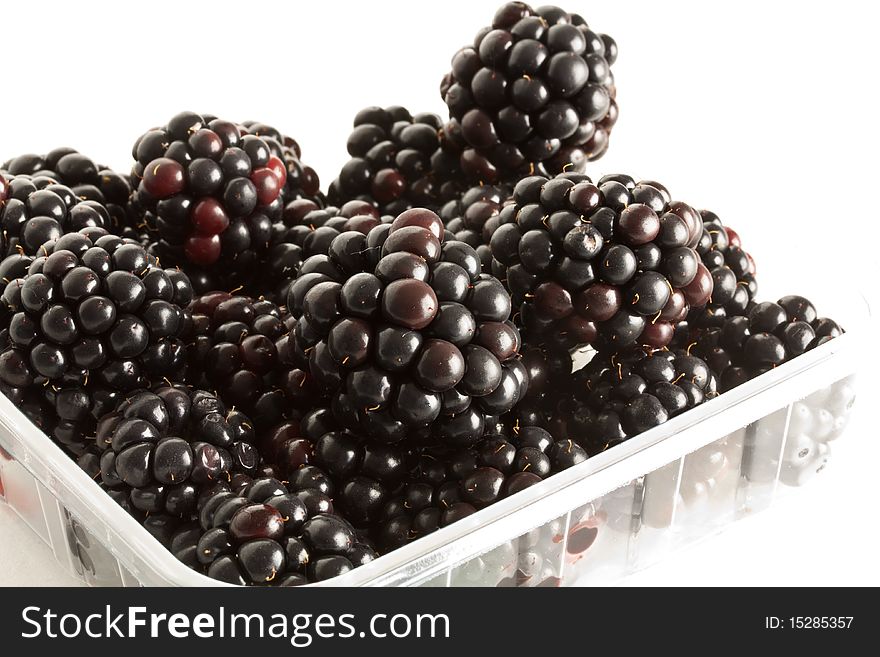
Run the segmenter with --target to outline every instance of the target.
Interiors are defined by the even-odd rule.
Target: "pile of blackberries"
[[[457,52],[441,85],[449,119],[396,106],[358,111],[347,145],[349,157],[324,196],[296,141],[270,126],[184,111],[136,139],[130,176],[119,174],[70,148],[13,157],[0,166],[0,390],[178,559],[200,573],[232,584],[295,586],[334,578],[608,450],[842,334],[843,329],[800,296],[758,301],[755,263],[734,231],[715,214],[676,200],[662,183],[621,174],[589,177],[584,164],[604,154],[617,114],[612,66],[618,54],[614,39],[590,29],[582,17],[555,7],[508,2],[471,44]],[[514,582],[559,580],[527,549]],[[596,526],[573,527],[575,552],[591,546]]]

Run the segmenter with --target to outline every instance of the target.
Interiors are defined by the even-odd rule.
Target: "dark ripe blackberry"
[[[510,196],[512,190],[506,185],[481,185],[470,188],[459,196],[443,205],[438,214],[443,220],[448,234],[452,239],[466,243],[475,249],[479,255],[483,271],[491,274],[492,255],[489,243],[492,235],[499,225],[499,214],[504,203]]]
[[[323,494],[314,489],[305,489],[290,494],[281,482],[264,478],[256,480],[246,491],[247,498],[221,491],[206,500],[200,511],[200,527],[178,535],[173,541],[172,551],[182,561],[213,578],[237,584],[290,586],[306,584],[340,574],[372,560],[377,555],[370,547],[358,541],[353,527],[344,519],[331,515],[332,508],[321,509],[310,502]],[[348,563],[347,568],[315,567],[315,563],[328,559],[340,559]],[[195,558],[187,561],[190,551]]]
[[[545,431],[546,440],[537,440],[537,432],[531,432],[536,447],[529,445],[527,439],[520,445],[512,434],[509,441],[505,433],[487,433],[471,447],[452,448],[444,446],[421,448],[412,454],[410,469],[396,488],[390,482],[385,485],[386,497],[380,511],[361,525],[370,532],[383,550],[393,549],[464,517],[489,504],[543,479],[549,472],[549,460],[545,453],[551,444],[550,436]],[[523,476],[533,469],[534,473]]]
[[[597,356],[583,369],[574,374],[572,384],[574,390],[559,408],[568,411],[567,435],[591,456],[656,426],[718,395],[716,375],[703,360],[684,351],[656,351],[631,348],[610,356]],[[556,456],[560,463],[567,462],[557,451]],[[554,462],[554,470],[560,467]]]
[[[104,200],[85,198],[76,193],[73,183],[62,183],[62,178],[50,170],[33,176],[27,175],[10,176],[3,184],[5,197],[0,202],[0,228],[2,232],[0,239],[0,256],[6,257],[18,254],[34,256],[43,244],[65,234],[96,227],[108,230],[116,229],[117,225]]]
[[[329,196],[330,203],[341,204],[351,200],[361,200],[371,202],[384,214],[396,215],[412,207],[438,208],[456,192],[460,176],[457,154],[447,152],[448,146],[443,144],[442,121],[438,116],[427,113],[412,115],[403,107],[368,107],[358,113],[354,120],[354,129],[348,138],[347,149],[352,158],[345,164],[337,177],[330,185]]]
[[[254,429],[249,417],[235,410],[228,411],[222,402],[212,394],[178,385],[136,391],[126,396],[113,412],[102,417],[97,428],[96,444],[101,453],[101,483],[108,488],[126,492],[136,508],[149,513],[161,512],[186,519],[196,512],[200,493],[212,486],[214,482],[227,479],[234,473],[255,474],[260,460],[253,449]]]
[[[696,248],[698,254],[713,279],[713,290],[709,303],[688,313],[688,322],[698,328],[721,326],[727,318],[746,314],[749,306],[755,298],[758,291],[755,264],[751,256],[742,249],[740,237],[734,230],[724,225],[715,213],[705,210],[700,211],[704,223],[703,234]]]
[[[494,274],[505,280],[528,342],[538,344],[550,342],[571,347],[592,345],[606,352],[640,344],[659,349],[670,343],[674,325],[685,317],[689,307],[703,307],[712,295],[713,279],[693,248],[703,234],[701,215],[683,203],[670,201],[667,189],[653,181],[638,182],[625,175],[603,177],[596,186],[585,175],[565,173],[550,179],[537,175],[522,179],[515,187],[512,202],[499,211],[499,225],[490,238]]]
[[[289,329],[283,312],[273,302],[221,292],[214,292],[195,299],[189,307],[193,329],[188,337],[191,369],[204,375],[204,385],[218,392],[226,404],[241,409],[256,419],[258,431],[271,428],[296,413],[296,419],[312,405],[315,392],[309,375],[301,370],[287,368],[285,343],[275,344],[288,339]]]
[[[767,302],[751,303],[744,315],[728,317],[720,325],[692,329],[686,337],[689,342],[688,349],[708,362],[718,377],[720,391],[725,392],[842,334],[843,330],[831,319],[819,317],[814,304],[804,297],[796,295],[781,297],[777,303]]]
[[[282,305],[286,302],[288,290],[296,278],[303,261],[314,255],[328,256],[330,245],[337,236],[344,232],[351,233],[346,240],[339,243],[343,266],[351,266],[350,261],[363,247],[352,241],[382,222],[377,209],[367,202],[359,201],[350,201],[338,208],[332,207],[320,208],[315,202],[305,199],[297,199],[286,206],[281,220],[273,224],[269,250],[265,262],[265,271],[261,272],[248,288],[256,296],[264,296]],[[385,221],[391,222],[390,216]]]
[[[145,227],[140,225],[132,206],[132,189],[129,177],[98,164],[86,156],[69,147],[60,147],[43,156],[25,155],[12,159],[0,168],[8,166],[11,173],[21,177],[23,186],[16,185],[20,200],[24,201],[24,189],[34,184],[38,190],[48,187],[63,198],[70,208],[84,201],[88,204],[74,211],[66,222],[72,224],[64,231],[80,229],[85,222],[97,220],[93,214],[84,208],[89,207],[100,212],[104,224],[98,223],[119,236],[141,240],[145,233]]]
[[[454,240],[441,243],[442,224],[438,216],[427,209],[410,209],[400,214],[390,225],[375,226],[358,248],[370,252],[354,266],[337,246],[349,238],[345,231],[333,240],[326,256],[314,255],[303,264],[298,281],[289,288],[288,306],[297,317],[293,351],[307,355],[309,372],[334,400],[332,408],[337,420],[345,427],[379,441],[393,444],[419,431],[428,432],[413,441],[437,440],[469,445],[483,435],[484,414],[498,415],[509,411],[525,393],[528,381],[517,360],[520,341],[517,329],[508,322],[511,308],[509,296],[500,282],[481,272],[479,258],[472,247]]]
[[[296,144],[263,124],[238,125],[184,111],[172,118],[166,126],[149,131],[139,138],[132,151],[136,161],[132,174],[138,182],[137,203],[143,213],[143,219],[156,233],[155,252],[166,264],[180,266],[198,278],[205,277],[230,288],[249,282],[260,272],[269,251],[273,222],[281,219],[285,202],[302,196],[317,204],[322,202],[313,193],[317,188],[317,177],[303,169],[296,183],[290,180],[292,167],[296,171],[298,160]]]
[[[56,426],[56,440],[75,451],[85,435],[93,432],[95,420],[113,409],[122,394],[166,378],[174,380],[186,365],[185,347],[181,339],[190,317],[183,309],[193,295],[187,277],[176,270],[161,270],[138,243],[111,235],[101,228],[91,228],[62,236],[43,245],[24,276],[6,287],[4,294],[10,316],[9,342],[0,369],[0,378],[13,387],[33,387],[43,393],[62,421]]]
[[[498,172],[500,177],[528,171],[536,164],[542,164],[552,175],[572,166],[581,171],[586,161],[600,157],[607,148],[609,134],[617,118],[614,81],[610,68],[617,56],[617,46],[610,37],[593,32],[581,17],[555,7],[532,8],[517,1],[501,7],[491,27],[482,29],[472,45],[462,48],[452,57],[452,69],[441,81],[441,94],[449,109],[452,124],[446,131],[461,138],[467,147],[462,154],[462,169],[472,168],[484,174]],[[499,16],[508,16],[513,19],[498,20]],[[487,183],[495,178],[482,177]]]

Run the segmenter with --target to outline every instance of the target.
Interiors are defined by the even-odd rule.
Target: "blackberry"
[[[348,138],[347,149],[352,158],[343,167],[338,176],[330,185],[329,196],[330,203],[341,204],[351,200],[365,200],[374,204],[382,214],[398,214],[411,207],[425,207],[435,210],[455,193],[459,176],[458,157],[443,148],[442,120],[434,114],[424,113],[413,115],[403,107],[393,106],[387,108],[369,107],[362,110],[355,116],[353,131]]]
[[[305,493],[314,489],[287,487],[280,481],[265,478],[255,480],[237,495],[230,492],[219,492],[207,500],[200,510],[198,528],[179,532],[170,546],[176,557],[192,568],[218,580],[241,585],[296,586],[331,578],[369,562],[377,556],[371,546],[360,541],[353,527],[340,516],[310,511]]]
[[[157,234],[156,254],[166,263],[183,267],[197,280],[207,277],[215,282],[215,286],[230,289],[247,282],[259,271],[269,246],[273,221],[280,219],[285,203],[288,167],[283,158],[296,155],[296,149],[279,141],[277,132],[261,124],[251,124],[253,129],[267,135],[266,139],[251,133],[249,128],[219,119],[183,111],[171,119],[165,127],[148,131],[138,139],[133,148],[134,164],[132,175],[138,182],[137,200],[144,213],[144,220]],[[300,177],[299,184],[307,182],[310,192],[317,184]],[[293,194],[301,195],[305,191],[298,186]]]
[[[512,195],[512,188],[506,185],[479,185],[470,188],[459,196],[443,205],[438,214],[444,222],[448,234],[453,239],[466,243],[475,249],[480,257],[484,272],[491,272],[492,255],[489,246],[491,236],[500,224],[499,215],[503,204]]]
[[[114,227],[113,218],[105,205],[95,200],[81,200],[71,188],[59,183],[47,175],[17,175],[11,176],[1,185],[5,188],[4,198],[0,201],[0,255],[6,257],[18,254],[34,256],[42,245],[65,234],[75,232],[85,228],[96,227],[109,230]]]
[[[480,260],[472,247],[458,241],[439,242],[444,228],[438,216],[427,209],[411,209],[398,216],[393,223],[376,226],[366,235],[356,231],[344,232],[332,241],[327,255],[315,255],[305,261],[288,296],[288,309],[298,318],[292,351],[304,359],[317,383],[335,396],[333,412],[344,426],[385,442],[398,442],[416,431],[428,431],[435,440],[451,444],[470,444],[483,434],[486,414],[498,415],[509,411],[522,395],[528,383],[517,357],[520,345],[519,333],[510,321],[510,298],[498,280],[481,272]]]
[[[44,189],[49,178],[62,187],[53,189],[69,203],[70,197],[75,201],[89,201],[91,206],[102,214],[106,225],[91,223],[87,225],[101,225],[113,233],[121,236],[135,238],[139,237],[135,219],[130,210],[132,188],[128,177],[96,163],[89,158],[71,148],[58,148],[43,156],[29,154],[12,159],[0,167],[15,175],[31,181],[37,189]],[[21,201],[26,202],[25,189],[30,186],[22,182],[18,192]],[[73,220],[71,229],[83,228],[82,221]],[[85,212],[81,208],[76,212]]]
[[[101,417],[96,434],[96,445],[100,452],[100,482],[107,488],[125,494],[131,506],[147,514],[161,513],[180,518],[189,518],[196,512],[200,494],[218,482],[226,480],[234,473],[255,475],[260,464],[260,457],[254,445],[255,431],[251,419],[237,410],[228,410],[222,401],[210,393],[177,384],[137,390],[127,395],[113,412]]]
[[[478,510],[537,483],[551,473],[549,450],[553,442],[550,434],[543,429],[532,427],[518,435],[509,437],[503,433],[488,433],[472,446],[454,449],[446,448],[427,449],[418,454],[402,482],[392,490],[393,494],[386,493],[384,506],[376,499],[378,518],[372,517],[370,530],[382,550],[391,550],[474,513]],[[389,489],[389,482],[380,483],[361,477],[354,478],[356,491]]]
[[[605,176],[594,185],[585,175],[563,173],[551,179],[539,176],[525,177],[515,186],[513,202],[503,207],[490,241],[494,274],[505,281],[530,343],[547,339],[573,347],[592,344],[607,352],[638,344],[660,349],[671,342],[674,324],[686,318],[688,308],[705,306],[712,293],[712,277],[694,249],[703,232],[701,216],[688,205],[671,200],[666,188],[653,181],[638,182],[626,175]]]
[[[11,314],[8,333],[9,340],[0,356],[0,378],[10,387],[43,390],[59,417],[54,436],[69,449],[77,449],[85,432],[89,432],[96,419],[113,408],[121,394],[175,376],[186,364],[186,349],[180,337],[190,321],[184,309],[193,295],[187,276],[176,270],[162,270],[140,245],[97,228],[90,228],[66,234],[43,245],[23,276],[7,284],[2,297]]]
[[[303,411],[313,400],[311,395],[312,389],[308,375],[299,370],[284,368],[275,343],[289,332],[284,313],[273,302],[221,292],[216,292],[196,298],[188,308],[192,316],[193,335],[189,337],[192,369],[204,375],[204,385],[216,391],[225,403],[240,409],[253,417],[259,430],[268,428],[282,421],[292,413]]]
[[[623,351],[610,356],[598,356],[583,369],[575,373],[572,382],[573,393],[560,403],[557,412],[568,418],[567,432],[575,444],[569,445],[559,441],[552,456],[555,471],[564,469],[656,426],[716,396],[718,385],[715,374],[705,361],[684,351],[646,351],[638,348]]]
[[[302,198],[288,204],[285,208],[282,221],[273,224],[272,236],[264,270],[252,286],[254,294],[263,295],[282,306],[286,301],[288,288],[296,277],[303,260],[313,255],[326,255],[331,241],[343,231],[354,230],[365,233],[383,221],[390,222],[394,217],[381,218],[373,205],[364,201],[348,201],[339,208],[331,207],[320,208],[313,202]]]
[[[692,330],[689,340],[691,352],[705,359],[718,374],[720,391],[725,392],[818,346],[842,334],[844,330],[832,319],[819,317],[815,307],[807,298],[791,294],[774,302],[751,303],[745,315],[728,317],[721,325]]]
[[[696,249],[704,264],[709,270],[713,279],[713,290],[711,299],[705,307],[695,309],[687,314],[688,325],[699,328],[711,326],[721,326],[727,318],[744,314],[758,292],[754,259],[742,248],[739,235],[732,229],[724,225],[716,214],[702,209],[700,213],[704,223],[703,233]]]
[[[447,131],[461,136],[468,146],[462,155],[461,166],[467,172],[487,182],[529,172],[531,166],[540,162],[552,175],[572,166],[581,171],[586,161],[600,157],[607,150],[609,133],[617,118],[614,81],[610,68],[617,56],[617,46],[609,36],[592,31],[582,17],[551,6],[534,9],[522,2],[510,2],[498,9],[490,27],[479,30],[473,44],[460,49],[452,59],[452,69],[441,81],[441,95],[448,106],[452,124]]]
[[[282,465],[292,472],[305,465],[316,466],[327,475],[335,506],[350,522],[363,531],[369,532],[379,520],[381,512],[391,493],[399,489],[404,480],[412,454],[399,447],[366,439],[352,432],[334,428],[318,437],[301,438],[294,444],[288,443],[282,451]]]

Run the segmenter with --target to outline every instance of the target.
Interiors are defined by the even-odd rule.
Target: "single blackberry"
[[[290,332],[283,311],[271,301],[233,295],[223,292],[214,292],[195,299],[189,307],[192,318],[192,335],[188,336],[192,369],[205,377],[200,384],[216,391],[226,404],[240,409],[254,418],[258,430],[272,427],[294,413],[304,412],[313,399],[310,377],[302,371],[283,367],[276,342]]]
[[[412,454],[399,446],[372,441],[350,431],[343,430],[327,409],[329,422],[316,427],[312,419],[304,419],[300,424],[286,423],[280,426],[261,443],[261,450],[278,464],[280,472],[296,486],[311,484],[332,499],[332,508],[361,530],[369,531],[379,519],[379,513],[391,493],[399,488],[407,473]]]
[[[0,357],[0,376],[7,385],[18,388],[42,389],[59,417],[54,436],[69,449],[76,449],[99,417],[113,409],[121,394],[175,376],[186,364],[186,349],[180,337],[185,331],[190,317],[183,309],[193,296],[187,276],[176,270],[161,270],[140,245],[97,228],[88,228],[76,233],[69,233],[45,243],[23,277],[11,281],[3,291],[3,300],[11,314],[7,342]]]
[[[669,192],[656,181],[637,182],[627,175],[605,176],[594,185],[585,175],[565,173],[550,179],[538,176],[524,178],[515,186],[513,202],[503,207],[499,216],[500,225],[491,236],[494,274],[505,281],[520,315],[518,321],[531,344],[549,340],[571,347],[594,344],[605,352],[640,344],[659,349],[671,343],[675,323],[685,319],[689,307],[705,306],[712,293],[712,277],[694,249],[703,232],[701,216],[687,204],[670,200]]]
[[[352,158],[343,167],[338,176],[330,185],[329,198],[331,203],[340,205],[351,200],[364,200],[374,204],[382,214],[398,214],[411,207],[425,207],[435,210],[456,192],[460,177],[457,155],[443,148],[442,120],[434,114],[424,113],[413,115],[403,107],[393,106],[387,108],[369,107],[362,110],[355,116],[353,131],[348,138],[347,149]]]
[[[68,190],[73,192],[74,201],[89,201],[98,205],[91,205],[103,215],[109,213],[109,220],[104,227],[114,234],[137,239],[143,231],[138,231],[135,218],[130,210],[132,188],[128,177],[96,163],[86,156],[68,147],[58,148],[43,156],[30,154],[17,157],[0,166],[12,174],[30,178],[37,189],[43,189],[47,178],[68,189],[55,189],[66,201]],[[23,189],[19,189],[19,197],[25,202]]]
[[[704,307],[695,309],[688,313],[687,321],[689,325],[699,328],[711,326],[721,326],[727,318],[745,314],[749,305],[756,296],[758,291],[754,259],[742,249],[740,238],[736,231],[724,225],[716,214],[702,209],[700,213],[704,223],[703,233],[696,249],[704,264],[709,270],[713,279],[713,291],[709,303]]]
[[[252,124],[255,130],[267,133],[266,139],[251,133],[247,127],[211,117],[184,111],[172,118],[165,127],[149,131],[140,137],[133,148],[134,164],[132,175],[138,182],[137,200],[144,213],[144,219],[157,233],[156,254],[167,264],[181,266],[197,280],[205,276],[215,279],[220,287],[230,289],[247,282],[259,271],[269,247],[273,221],[280,219],[285,203],[288,167],[282,158],[286,157],[284,143],[276,139],[277,132],[260,124]],[[286,151],[296,154],[290,146]]]
[[[207,499],[199,511],[199,525],[180,532],[172,539],[171,549],[175,556],[192,568],[213,578],[233,584],[253,585],[296,586],[332,578],[370,561],[377,556],[372,547],[360,541],[353,527],[342,517],[328,513],[317,513],[309,507],[307,493],[316,489],[289,487],[276,479],[264,478],[255,480],[238,494],[222,491]]]
[[[356,230],[365,234],[374,226],[384,221],[389,223],[394,217],[380,218],[378,211],[373,205],[364,201],[348,201],[341,208],[331,207],[319,208],[314,202],[304,199],[299,199],[288,204],[285,208],[282,221],[276,222],[273,226],[269,252],[266,258],[264,269],[250,287],[255,295],[265,296],[282,306],[286,302],[288,288],[295,279],[303,260],[313,255],[326,255],[332,240],[343,231]]]
[[[114,221],[107,207],[97,200],[82,200],[72,188],[57,182],[57,178],[38,172],[35,176],[23,175],[9,176],[1,185],[5,191],[0,197],[0,252],[3,257],[19,254],[34,256],[42,245],[65,234],[75,232],[85,228],[96,227],[109,230],[114,228]]]
[[[744,316],[729,316],[721,325],[692,330],[689,338],[691,352],[706,360],[719,377],[719,390],[725,392],[818,346],[842,334],[844,330],[831,319],[819,317],[815,307],[807,298],[791,294],[774,302],[751,303]]]
[[[461,167],[466,173],[486,183],[529,172],[539,162],[552,175],[573,166],[581,171],[586,161],[600,157],[607,150],[609,133],[617,118],[614,82],[611,67],[617,56],[617,46],[609,36],[591,31],[582,17],[552,6],[539,7],[536,11],[523,2],[510,2],[498,9],[490,27],[479,30],[472,45],[460,49],[452,58],[452,70],[441,81],[441,94],[449,109],[452,125],[446,130],[451,134],[459,134],[468,145],[461,158]]]
[[[470,188],[462,194],[443,205],[438,214],[444,222],[448,237],[466,243],[475,249],[480,257],[483,269],[487,273],[491,272],[492,255],[489,246],[491,236],[500,224],[499,214],[504,203],[512,195],[512,188],[506,185],[479,185]]]
[[[229,410],[220,399],[210,393],[176,384],[137,390],[127,395],[113,412],[102,417],[98,424],[95,443],[100,453],[100,479],[105,488],[123,493],[132,507],[148,514],[160,513],[186,519],[197,513],[199,495],[219,481],[227,481],[235,472],[255,476],[261,459],[254,445],[255,431],[251,419],[237,410]]]
[[[293,351],[323,389],[335,395],[333,412],[346,427],[385,442],[399,442],[417,430],[430,432],[434,439],[449,444],[471,444],[484,433],[486,414],[499,415],[510,410],[526,389],[525,373],[517,358],[520,345],[519,333],[510,321],[510,298],[498,280],[482,273],[476,250],[461,242],[440,242],[444,228],[438,216],[427,209],[411,209],[398,216],[393,223],[376,226],[366,235],[356,231],[344,232],[332,241],[327,255],[315,255],[304,262],[288,296],[288,307],[297,319]]]
[[[550,432],[554,439],[561,439],[567,437],[567,428],[564,417],[557,412],[557,407],[560,400],[571,394],[572,382],[572,373],[574,366],[572,355],[564,346],[548,341],[541,344],[531,344],[524,337],[524,345],[521,352],[521,362],[526,371],[529,384],[527,393],[511,412],[501,418],[501,422],[512,441],[521,430],[531,427],[536,427]]]
[[[553,441],[549,433],[537,427],[532,427],[514,436],[501,433],[489,433],[472,446],[454,449],[444,448],[423,450],[416,458],[401,483],[384,495],[384,505],[377,496],[370,530],[381,550],[392,550],[474,513],[478,510],[537,483],[550,474],[551,464],[549,453]],[[366,491],[389,490],[388,484],[363,477],[354,477],[355,501]]]
[[[641,349],[631,349],[609,356],[598,356],[572,378],[573,392],[558,405],[557,412],[567,418],[567,432],[574,444],[568,445],[560,441],[552,455],[555,470],[564,469],[656,426],[716,396],[718,386],[715,374],[705,361],[684,351],[645,351]]]

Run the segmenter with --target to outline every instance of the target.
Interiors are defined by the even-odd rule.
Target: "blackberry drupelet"
[[[374,204],[382,214],[398,214],[412,207],[425,207],[435,210],[455,193],[461,177],[456,154],[448,152],[443,146],[442,121],[438,116],[428,113],[413,115],[403,107],[394,106],[386,108],[369,107],[359,111],[354,120],[354,129],[347,140],[347,149],[352,158],[345,164],[337,177],[331,184],[328,196],[331,203],[340,205],[351,200],[364,200]]]
[[[743,250],[739,236],[734,230],[724,225],[716,214],[706,210],[700,210],[704,225],[704,230],[696,249],[704,264],[709,270],[713,279],[713,292],[709,302],[705,307],[695,309],[689,313],[687,319],[688,325],[700,328],[711,326],[721,326],[728,317],[743,315],[757,294],[758,289],[756,277],[755,263],[751,256]]]
[[[179,384],[137,390],[127,395],[112,412],[102,417],[98,424],[95,443],[100,453],[100,479],[103,486],[114,491],[133,508],[148,514],[162,513],[178,518],[188,519],[198,511],[198,498],[218,482],[226,482],[236,472],[255,477],[261,463],[255,444],[254,424],[244,413],[228,408],[216,395]]]
[[[716,396],[718,386],[715,374],[705,361],[684,351],[647,351],[637,348],[606,356],[598,356],[573,377],[574,393],[560,403],[557,412],[568,418],[567,431],[574,445],[558,442],[553,456],[554,470],[564,469],[656,426]]]
[[[292,415],[305,413],[313,399],[309,376],[302,371],[283,367],[276,342],[289,333],[285,313],[271,301],[235,295],[224,292],[213,292],[195,299],[189,307],[192,318],[192,335],[188,336],[191,368],[205,377],[199,384],[216,391],[225,404],[242,410],[254,418],[258,430],[269,428]]]
[[[610,68],[617,56],[617,46],[609,36],[591,31],[582,17],[551,6],[534,9],[522,2],[509,2],[496,12],[491,28],[480,29],[472,45],[460,49],[452,58],[452,70],[441,81],[441,94],[449,109],[451,120],[447,132],[461,137],[469,147],[462,153],[461,168],[485,183],[531,172],[538,163],[553,175],[572,165],[581,171],[586,161],[600,157],[607,150],[609,133],[617,118],[614,81]]]
[[[42,390],[60,418],[53,436],[70,450],[81,450],[83,435],[93,430],[95,419],[112,410],[121,394],[177,375],[186,365],[186,349],[180,337],[188,327],[189,315],[183,309],[193,297],[188,277],[176,270],[162,270],[139,244],[107,233],[101,228],[88,228],[76,233],[68,233],[43,245],[23,276],[12,281],[4,289],[3,300],[11,315],[8,332],[9,340],[0,356],[0,378],[10,387]]]
[[[705,306],[712,293],[713,279],[694,249],[704,231],[700,215],[687,204],[671,200],[667,189],[654,181],[637,182],[627,175],[605,176],[594,185],[585,175],[563,173],[551,179],[534,175],[521,180],[514,189],[513,203],[503,206],[499,216],[500,225],[491,236],[494,274],[506,282],[529,344],[551,341],[571,347],[593,344],[605,352],[640,344],[659,349],[670,343],[675,325],[686,317],[689,308]]]
[[[691,352],[706,360],[719,377],[719,391],[725,392],[818,346],[842,334],[844,330],[832,319],[819,317],[815,307],[808,299],[795,295],[790,295],[773,302],[752,303],[744,316],[728,317],[721,325],[692,330],[689,339]]]
[[[510,297],[497,279],[482,273],[479,259],[473,247],[457,241],[440,242],[443,226],[438,216],[427,209],[411,209],[398,216],[392,224],[380,224],[365,234],[355,231],[344,232],[332,241],[327,255],[315,255],[304,262],[288,296],[288,307],[297,319],[293,351],[323,389],[335,395],[333,412],[344,426],[385,442],[397,442],[425,431],[435,440],[452,445],[468,445],[483,435],[487,415],[500,415],[510,410],[527,388],[525,372],[517,358],[520,345],[519,333],[510,321]]]

